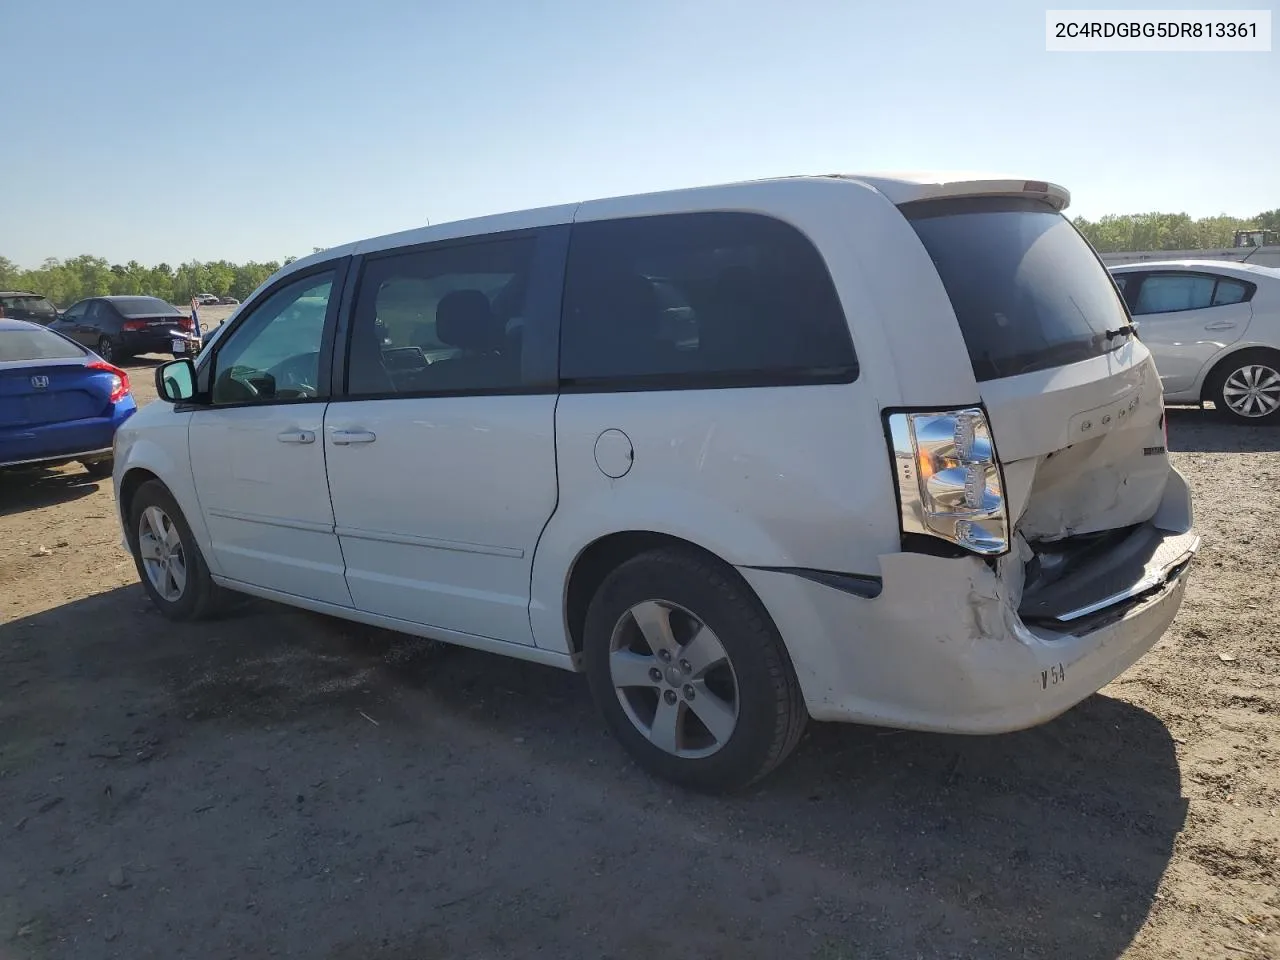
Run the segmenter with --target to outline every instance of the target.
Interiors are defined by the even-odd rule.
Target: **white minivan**
[[[765,775],[793,750],[808,718],[978,735],[1019,729],[1051,719],[1108,683],[1148,650],[1176,616],[1197,545],[1188,486],[1168,459],[1160,379],[1104,266],[1062,212],[1069,195],[1052,183],[816,175],[585,202],[436,226],[329,249],[286,266],[250,298],[198,356],[158,367],[160,400],[142,409],[117,433],[114,481],[126,542],[154,604],[177,621],[210,615],[229,591],[584,673],[607,725],[643,768],[689,787],[738,788]]]

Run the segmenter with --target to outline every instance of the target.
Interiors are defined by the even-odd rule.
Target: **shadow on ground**
[[[176,626],[149,612],[140,587],[118,590],[0,627],[0,792],[14,799],[13,813],[0,812],[0,955],[98,957],[293,955],[370,960],[466,956],[872,958],[933,957],[1117,957],[1144,923],[1186,813],[1173,742],[1158,718],[1122,702],[1098,695],[1046,727],[1005,737],[953,738],[814,724],[793,760],[752,793],[723,799],[690,794],[644,777],[603,733],[580,677],[250,601],[221,622]]]
[[[100,483],[110,484],[109,480],[94,480],[78,466],[66,471],[57,471],[49,469],[0,470],[0,517],[66,503],[96,492]]]
[[[146,354],[129,357],[122,365],[125,369],[131,371],[136,369],[144,372],[153,369],[170,360],[173,356],[154,354]]]
[[[1192,407],[1171,407],[1167,409],[1169,448],[1171,452],[1241,453],[1272,452],[1280,450],[1280,425],[1250,425],[1227,420],[1211,409],[1204,410]]]

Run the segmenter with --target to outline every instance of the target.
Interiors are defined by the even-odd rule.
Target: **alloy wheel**
[[[159,506],[149,506],[142,512],[139,523],[138,550],[149,581],[158,594],[166,601],[176,602],[183,596],[187,581],[187,566],[185,554],[178,529],[171,519]]]
[[[740,701],[738,680],[725,647],[713,631],[689,610],[665,600],[647,600],[630,607],[615,624],[610,645],[609,669],[616,696],[629,720],[652,744],[670,755],[692,759],[711,756],[727,743],[737,727]]]
[[[1222,394],[1227,406],[1237,415],[1248,418],[1258,418],[1267,416],[1280,410],[1280,372],[1264,364],[1247,364],[1232,372],[1223,383]]]

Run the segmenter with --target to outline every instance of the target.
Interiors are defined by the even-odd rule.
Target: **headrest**
[[[451,291],[439,301],[436,310],[436,338],[447,345],[470,350],[493,349],[500,341],[502,331],[492,311],[489,299],[482,291],[471,289]]]

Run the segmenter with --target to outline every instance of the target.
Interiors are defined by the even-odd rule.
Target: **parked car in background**
[[[207,293],[196,294],[193,298],[197,305],[217,305],[220,301],[218,296]]]
[[[228,296],[219,299],[218,303],[222,305],[237,305],[241,302],[236,298]]]
[[[48,298],[36,293],[16,291],[0,291],[0,317],[23,320],[47,326],[57,318],[58,312],[55,306]]]
[[[1154,356],[1167,403],[1200,405],[1211,400],[1217,410],[1236,423],[1280,423],[1280,269],[1249,264],[1206,260],[1143,262],[1110,267],[1126,301],[1140,337]]]
[[[136,409],[127,373],[47,327],[21,320],[0,319],[0,467],[54,466],[78,460],[93,477],[108,477],[112,469],[112,449],[115,431]]]
[[[151,602],[175,621],[211,615],[227,588],[370,624],[584,672],[606,725],[646,769],[686,785],[736,788],[762,777],[793,750],[809,717],[975,735],[1021,729],[1053,718],[1110,682],[1155,644],[1179,609],[1198,542],[1187,484],[1168,459],[1159,376],[1097,254],[1063,215],[1067,191],[1042,181],[801,177],[602,200],[440,225],[326,250],[283,268],[214,335],[198,359],[175,358],[155,371],[159,396],[118,433],[114,479],[123,533]]]
[[[53,325],[58,332],[83,345],[91,348],[109,362],[122,362],[141,353],[169,353],[175,355],[195,355],[201,349],[201,335],[191,318],[160,298],[141,296],[108,296],[82,300],[68,308]]]

